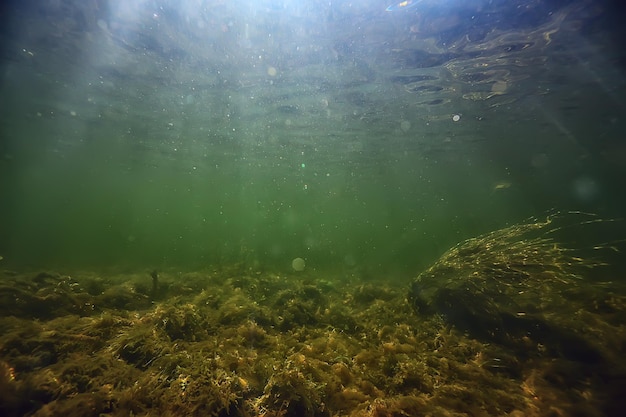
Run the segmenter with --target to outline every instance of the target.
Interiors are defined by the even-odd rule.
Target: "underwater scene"
[[[473,416],[593,417],[626,415],[626,93],[625,6],[608,0],[21,0],[0,4],[0,416],[429,417]]]

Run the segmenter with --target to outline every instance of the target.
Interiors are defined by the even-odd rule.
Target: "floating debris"
[[[390,5],[385,9],[388,12],[392,12],[402,10],[410,9],[417,6],[419,4],[424,0],[403,0],[403,1]]]
[[[498,191],[509,189],[512,185],[512,182],[504,180],[498,182],[493,185],[492,190],[493,192]]]

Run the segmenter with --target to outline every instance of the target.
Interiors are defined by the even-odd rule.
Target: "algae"
[[[7,416],[129,416],[419,416],[492,416],[615,415],[623,404],[617,388],[626,375],[623,358],[626,335],[626,294],[618,284],[591,282],[573,275],[562,256],[573,256],[543,234],[543,222],[537,226],[539,240],[501,240],[512,228],[455,247],[418,280],[423,288],[425,276],[461,277],[469,271],[494,272],[498,284],[515,275],[519,292],[522,276],[529,280],[541,274],[541,304],[528,313],[557,329],[565,341],[537,337],[534,332],[509,331],[506,337],[483,337],[485,332],[474,332],[438,311],[416,311],[415,297],[434,296],[428,308],[446,304],[437,291],[452,288],[453,279],[429,282],[424,293],[407,295],[406,284],[380,279],[374,281],[352,276],[334,276],[311,270],[282,274],[234,266],[184,273],[174,271],[109,273],[79,272],[67,275],[50,272],[5,272],[2,276],[0,330],[0,414]],[[531,268],[522,267],[488,252],[495,247],[517,262],[533,248],[538,251]],[[458,297],[478,312],[489,291]],[[488,308],[508,309],[511,303],[488,303]],[[563,350],[571,341],[582,353]],[[572,260],[575,267],[600,261]],[[551,287],[545,279],[564,273]],[[464,283],[466,288],[480,288],[476,280]],[[575,289],[562,283],[574,281]],[[498,297],[514,296],[504,291]]]

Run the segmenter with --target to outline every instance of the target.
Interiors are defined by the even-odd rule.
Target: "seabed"
[[[623,357],[626,349],[626,292],[604,282],[587,282],[570,273],[569,267],[590,266],[566,260],[579,260],[546,239],[492,245],[493,241],[529,230],[518,226],[467,241],[451,250],[414,282],[433,298],[415,303],[416,288],[384,279],[364,280],[355,275],[333,276],[314,271],[275,273],[234,265],[196,272],[148,271],[103,274],[91,272],[72,273],[3,271],[0,289],[0,414],[4,416],[387,416],[591,416],[618,415],[625,403],[620,394],[626,375]],[[461,290],[450,283],[496,270],[495,288],[511,299],[524,290],[502,284],[504,279],[539,277],[544,284],[554,277],[555,286],[538,288],[535,307],[522,297],[528,311],[521,313],[524,325],[564,329],[551,337],[523,326],[477,332],[442,312],[421,312],[423,304],[450,306],[444,294]],[[443,292],[433,290],[430,278],[455,266],[455,280],[444,281]],[[530,258],[489,256],[490,247],[501,252],[529,250]],[[538,268],[535,260],[566,262],[558,268]],[[485,296],[487,281],[479,285],[461,287]],[[503,302],[501,316],[504,327],[511,303]],[[545,247],[542,258],[532,258],[533,248]],[[477,305],[475,318],[480,325],[480,312],[494,308]],[[565,342],[554,339],[567,334]]]

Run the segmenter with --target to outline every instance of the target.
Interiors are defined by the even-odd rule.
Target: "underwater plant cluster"
[[[459,244],[415,280],[407,296],[407,283],[359,278],[358,273],[334,276],[311,270],[279,274],[236,265],[196,272],[151,271],[100,274],[2,271],[0,290],[0,411],[3,416],[306,416],[495,416],[614,415],[621,405],[617,387],[626,374],[622,358],[626,336],[626,294],[615,284],[585,280],[574,271],[600,266],[601,262],[577,258],[552,240],[554,224],[549,220],[510,227]],[[462,320],[453,307],[464,313]]]

